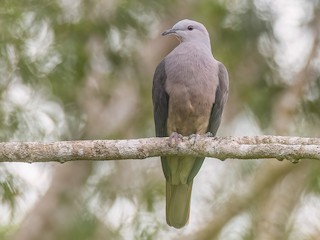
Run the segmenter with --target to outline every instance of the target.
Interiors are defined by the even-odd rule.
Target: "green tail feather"
[[[186,184],[174,185],[173,185],[168,182],[166,182],[166,218],[168,225],[172,226],[176,228],[181,228],[187,224],[189,219],[191,194],[193,181],[190,182]]]

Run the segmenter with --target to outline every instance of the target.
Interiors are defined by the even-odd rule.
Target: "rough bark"
[[[14,142],[0,143],[0,162],[46,162],[53,161],[62,162],[81,160],[109,160],[132,159],[144,159],[150,157],[176,155],[195,156],[199,157],[201,156],[212,157],[224,160],[228,158],[241,159],[254,159],[275,158],[279,160],[287,159],[294,163],[302,159],[315,159],[320,160],[320,138],[306,138],[292,137],[270,136],[236,137],[232,137],[214,138],[201,136],[197,136],[192,138],[185,137],[175,143],[170,143],[168,138],[148,138],[125,140],[64,141],[47,143],[35,142]]]

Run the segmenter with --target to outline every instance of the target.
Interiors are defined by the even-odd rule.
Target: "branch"
[[[194,138],[185,137],[178,143],[171,147],[167,138],[148,138],[125,140],[108,140],[62,141],[45,143],[35,142],[14,142],[0,143],[0,162],[42,162],[57,161],[62,163],[67,161],[86,160],[109,160],[132,159],[143,159],[148,157],[182,155],[200,157],[212,157],[224,160],[228,158],[243,159],[250,159],[275,158],[279,160],[287,159],[293,162],[297,162],[301,159],[315,159],[320,160],[320,138],[311,138],[289,137],[276,136],[228,137],[210,137],[198,136]]]

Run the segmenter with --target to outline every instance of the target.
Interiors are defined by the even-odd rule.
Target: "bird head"
[[[181,42],[196,41],[204,42],[210,46],[210,40],[208,32],[203,24],[200,23],[192,20],[186,19],[185,19],[178,22],[170,29],[169,29],[162,33],[163,36],[169,35],[173,35],[177,37]]]

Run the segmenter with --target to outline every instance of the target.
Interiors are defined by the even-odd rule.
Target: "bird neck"
[[[211,47],[210,40],[206,41],[201,41],[194,39],[190,40],[189,40],[181,42],[182,43],[189,43],[193,44],[197,46],[201,46],[208,49],[208,51],[212,52],[211,51]]]
[[[205,38],[202,37],[202,38],[185,39],[184,38],[182,42],[187,42],[198,45],[201,45],[208,48],[210,51],[211,53],[211,46],[210,39],[209,37]]]

